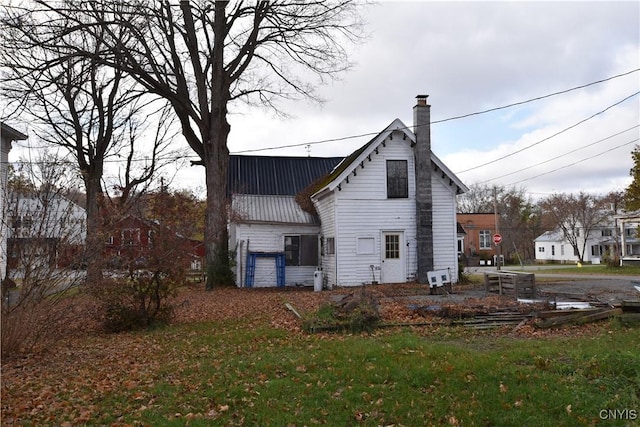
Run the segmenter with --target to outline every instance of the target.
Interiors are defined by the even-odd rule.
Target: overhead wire
[[[571,154],[574,154],[579,151],[590,147],[606,141],[629,131],[636,128],[640,127],[640,124],[638,124],[629,128],[599,140],[572,150],[538,163],[499,176],[479,182],[479,184],[484,184],[493,181],[522,172],[547,163],[554,161]]]
[[[608,153],[615,150],[634,143],[639,142],[640,138],[635,139],[619,145],[615,147],[612,147],[600,153],[582,159],[572,163],[537,175],[508,184],[507,186],[511,186],[537,178],[543,176],[553,173],[566,168],[571,167],[583,162],[600,156]]]
[[[522,105],[544,99],[578,90],[626,76],[636,72],[640,71],[640,67],[632,70],[592,82],[567,89],[509,104],[480,111],[432,121],[431,124],[436,124],[483,114]],[[241,154],[253,152],[258,152],[289,148],[293,148],[328,143],[373,136],[377,135],[380,132],[368,132],[365,133],[341,137],[301,143],[290,144],[278,146],[266,147],[234,151],[232,154]],[[407,126],[405,130],[414,128]]]
[[[439,120],[432,121],[431,124],[436,124],[483,114],[525,104],[574,91],[629,75],[636,72],[640,71],[640,67],[632,70],[592,82],[567,89],[509,104],[480,111],[447,118]],[[375,136],[380,132],[369,132],[360,134],[301,143],[289,144],[285,145],[235,151],[230,154],[243,154],[253,152],[258,152],[322,144],[332,142],[336,142],[365,137]],[[491,161],[456,173],[464,173],[491,164],[509,157],[541,143],[561,134],[601,114],[614,107],[639,94],[640,92],[637,92],[579,122],[542,140],[500,158]],[[119,159],[105,159],[104,163],[117,163],[122,161]],[[200,159],[196,156],[186,156],[181,159]],[[133,159],[133,161],[142,162],[148,159]],[[407,127],[404,129],[411,129],[414,127]]]
[[[454,172],[457,174],[461,174],[487,166],[515,155],[540,144],[566,132],[604,113],[610,109],[640,94],[640,90],[621,100],[593,114],[586,118],[551,135],[529,145],[498,158],[464,170]]]

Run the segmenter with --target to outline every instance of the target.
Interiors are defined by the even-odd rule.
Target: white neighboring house
[[[25,259],[30,258],[30,262],[47,263],[53,266],[65,266],[72,261],[73,256],[79,254],[83,247],[86,237],[86,211],[74,202],[58,194],[45,194],[29,195],[13,193],[9,195],[6,213],[7,229],[8,269],[21,268]]]
[[[12,147],[12,142],[27,139],[27,136],[4,123],[0,121],[0,214],[4,221],[0,225],[0,280],[4,280],[6,276],[7,252],[6,211],[7,205],[6,203],[8,195],[7,183],[8,177],[8,155]]]
[[[615,217],[619,225],[619,229],[621,234],[621,265],[640,265],[640,237],[639,233],[640,229],[640,211],[637,211],[619,215]]]
[[[280,187],[291,186],[290,176],[302,176],[298,159],[293,163],[285,158],[271,158],[257,162],[256,167],[241,172],[236,165],[230,176],[231,183],[244,173],[257,174],[252,180],[257,188],[246,188],[231,194],[232,212],[229,227],[229,247],[236,250],[236,282],[238,286],[269,286],[313,283],[315,268],[322,267],[325,286],[355,286],[367,283],[402,283],[418,279],[420,261],[430,270],[449,270],[453,281],[458,281],[458,233],[456,219],[456,195],[466,192],[468,188],[431,152],[428,105],[423,95],[414,109],[414,129],[420,129],[421,139],[397,118],[393,122],[366,144],[344,159],[308,159],[309,163],[321,160],[334,163],[321,174],[318,169],[305,176],[306,183],[302,188],[315,181],[311,197],[317,216],[303,210],[296,201],[297,191],[283,191]],[[428,211],[419,215],[417,193],[423,194],[426,186]],[[419,165],[430,178],[419,191],[420,183],[416,176]],[[419,246],[419,231],[429,236],[429,241]],[[431,252],[426,257],[417,255],[426,245]],[[270,162],[274,165],[261,172],[259,168]],[[274,187],[271,191],[261,187]],[[305,171],[312,169],[308,164]]]
[[[640,223],[640,218],[630,221],[623,222],[618,220],[619,216],[613,216],[606,223],[594,228],[586,237],[584,229],[579,229],[578,245],[581,249],[586,242],[583,261],[594,264],[601,264],[607,255],[613,256],[617,253],[629,256],[634,255],[640,259],[640,239],[636,232]],[[545,232],[535,240],[536,261],[543,263],[547,262],[574,263],[579,261],[578,255],[561,230]]]

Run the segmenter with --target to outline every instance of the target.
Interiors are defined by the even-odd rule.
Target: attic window
[[[387,198],[408,198],[408,164],[407,160],[387,160]]]

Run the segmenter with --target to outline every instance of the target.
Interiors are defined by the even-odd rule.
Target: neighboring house
[[[577,238],[580,249],[585,245],[583,261],[588,263],[601,264],[609,257],[614,258],[618,255],[631,258],[638,257],[640,261],[640,239],[638,235],[638,227],[640,223],[640,217],[627,217],[625,221],[621,221],[620,217],[613,214],[606,222],[592,229],[587,237],[583,228],[579,229]],[[580,260],[577,252],[565,237],[561,230],[546,231],[535,240],[536,262],[549,262],[574,263]]]
[[[457,220],[466,233],[463,246],[463,259],[468,266],[489,265],[493,264],[496,253],[496,248],[493,242],[493,236],[496,232],[495,215],[487,213],[457,213]]]
[[[620,242],[621,254],[621,265],[640,265],[640,211],[636,211],[616,216],[615,219],[619,225],[619,232],[621,236]]]
[[[119,221],[111,228],[111,232],[106,235],[105,252],[109,268],[119,268],[123,266],[123,260],[134,260],[140,267],[144,266],[147,254],[152,250],[153,241],[155,233],[172,232],[156,222],[142,219],[132,215],[128,215]],[[204,256],[204,246],[202,242],[196,240],[177,236],[185,251],[191,255],[189,268],[193,270],[200,270],[202,266],[202,260]]]
[[[52,266],[66,267],[74,262],[74,257],[81,253],[86,237],[86,213],[84,209],[68,199],[60,195],[43,191],[36,194],[27,194],[13,193],[9,195],[6,217],[8,224],[7,242],[8,264],[9,269],[26,267],[27,263],[44,262]]]
[[[398,118],[362,147],[337,163],[337,159],[308,159],[309,164],[334,163],[325,173],[312,174],[305,181],[313,183],[296,197],[294,190],[281,195],[252,194],[248,191],[232,193],[232,214],[230,224],[230,247],[237,249],[237,286],[268,286],[312,283],[317,268],[321,268],[326,286],[353,286],[365,283],[399,283],[416,280],[428,284],[427,272],[431,270],[449,270],[453,281],[457,281],[458,231],[456,220],[456,195],[467,191],[465,185],[431,152],[429,110],[425,96],[419,96],[414,111],[414,133]],[[281,168],[269,184],[277,186],[280,181],[290,182],[292,166]],[[273,161],[288,162],[284,157]],[[229,182],[236,181],[232,173]],[[312,205],[308,205],[309,194]]]
[[[8,155],[12,147],[12,142],[27,139],[27,136],[4,123],[0,121],[0,213],[3,219],[3,223],[0,226],[0,281],[6,277],[7,255],[7,234],[6,214],[8,191],[7,185],[8,177]]]

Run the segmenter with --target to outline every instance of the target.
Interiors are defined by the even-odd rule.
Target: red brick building
[[[487,213],[457,213],[457,220],[466,233],[463,240],[462,261],[470,266],[475,265],[493,265],[496,252],[496,248],[493,242],[493,236],[496,232],[495,219],[495,215]]]

